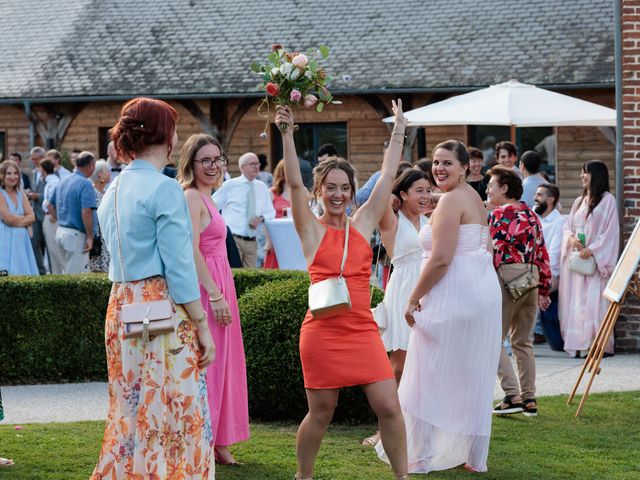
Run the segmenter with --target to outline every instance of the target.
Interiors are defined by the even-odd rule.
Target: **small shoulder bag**
[[[169,298],[160,300],[125,304],[121,305],[120,318],[123,324],[125,338],[142,338],[143,343],[149,342],[151,336],[175,332],[175,324],[173,318],[173,307]],[[119,175],[116,180],[114,191],[114,210],[118,251],[118,260],[120,265],[121,281],[119,287],[119,292],[126,281],[118,217],[117,208],[117,198],[119,183],[123,175]]]
[[[349,218],[347,217],[345,229],[345,239],[339,276],[326,279],[309,286],[308,297],[309,309],[314,318],[322,318],[337,314],[351,309],[351,302],[347,284],[343,274],[348,252],[349,226]]]
[[[529,268],[524,272],[516,277],[506,281],[500,268],[497,270],[503,282],[506,290],[507,290],[514,301],[518,300],[531,291],[538,288],[538,283],[533,274],[533,268],[535,260],[535,255],[537,243],[537,237],[534,236],[534,242],[532,256],[532,261]],[[519,264],[524,266],[528,264]],[[502,264],[501,267],[506,264]]]

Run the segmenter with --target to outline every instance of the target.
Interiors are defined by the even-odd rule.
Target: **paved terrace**
[[[70,422],[86,420],[106,420],[108,399],[107,383],[92,382],[92,383],[22,386],[2,386],[2,396],[6,417],[3,423],[16,424],[61,422]],[[536,349],[537,379],[538,396],[557,395],[561,394],[568,395],[571,391],[584,361],[568,357],[565,353],[552,351],[545,345],[538,345]],[[591,392],[602,392],[640,390],[640,355],[619,355],[602,360],[602,372],[594,381]],[[501,398],[503,393],[496,382],[495,399]],[[580,392],[586,387],[588,376],[582,382]],[[541,404],[541,414],[544,414],[544,404]]]

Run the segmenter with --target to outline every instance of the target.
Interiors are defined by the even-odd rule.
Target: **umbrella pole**
[[[517,144],[516,131],[516,127],[515,125],[511,125],[510,128],[510,139],[511,143],[515,145]]]

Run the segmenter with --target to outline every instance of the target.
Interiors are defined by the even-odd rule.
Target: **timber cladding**
[[[353,95],[338,96],[343,105],[330,105],[320,115],[313,110],[299,109],[295,111],[296,122],[303,123],[345,122],[347,126],[348,143],[346,155],[356,168],[359,184],[363,184],[382,165],[382,144],[389,138],[390,128],[380,120],[391,111],[391,100],[397,96],[389,95]],[[558,154],[557,181],[562,197],[563,213],[567,213],[573,201],[581,192],[579,177],[580,167],[586,160],[599,159],[605,161],[610,168],[612,191],[614,186],[614,147],[597,127],[563,127],[558,129]],[[224,126],[229,130],[221,132],[229,136],[228,156],[230,161],[229,170],[233,176],[239,173],[237,162],[240,155],[249,151],[271,155],[275,139],[270,136],[264,140],[259,136],[265,127],[266,119],[256,112],[260,99],[245,111],[240,108],[244,98],[227,99],[225,108],[220,114],[226,118],[221,122],[212,113],[210,100],[192,100],[204,115],[212,119],[213,123]],[[116,121],[123,102],[93,102],[85,106],[71,121],[58,148],[68,152],[76,148],[99,153],[99,130],[111,127]],[[21,105],[0,105],[0,131],[6,132],[7,152],[16,151],[29,155],[29,124]],[[467,142],[467,126],[433,126],[425,128],[427,157],[438,142],[451,138],[457,138]],[[180,102],[170,101],[180,115],[178,126],[179,144],[172,158],[177,161],[180,147],[187,136],[204,131],[202,125]],[[573,90],[566,93],[610,107],[615,100],[612,89]],[[404,95],[405,109],[418,107],[434,99],[431,94]],[[413,161],[418,159],[416,141],[409,153]],[[43,145],[42,138],[36,135],[36,143]],[[41,111],[44,107],[36,105],[33,110]],[[269,159],[273,166],[280,159]]]

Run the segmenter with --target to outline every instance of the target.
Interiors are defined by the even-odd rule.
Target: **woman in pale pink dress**
[[[563,243],[561,253],[561,270],[559,293],[559,316],[565,351],[573,356],[586,351],[590,348],[607,310],[609,303],[602,294],[617,262],[619,247],[619,234],[618,217],[615,198],[609,191],[609,178],[607,166],[602,161],[594,160],[584,164],[580,176],[584,191],[582,195],[576,199],[564,228]],[[594,275],[586,276],[571,271],[568,266],[572,250],[578,250],[582,258],[595,258],[596,270]],[[614,353],[614,340],[612,334],[605,347],[605,352],[610,355]]]
[[[226,245],[226,224],[212,201],[211,192],[222,180],[225,159],[219,142],[209,135],[199,134],[189,137],[183,146],[179,166],[178,179],[185,190],[185,195],[192,220],[195,262],[200,285],[201,301],[209,316],[210,327],[216,347],[216,360],[207,368],[207,385],[216,460],[222,464],[237,464],[228,446],[249,438],[248,404],[245,359],[236,293],[231,270],[227,258]]]

